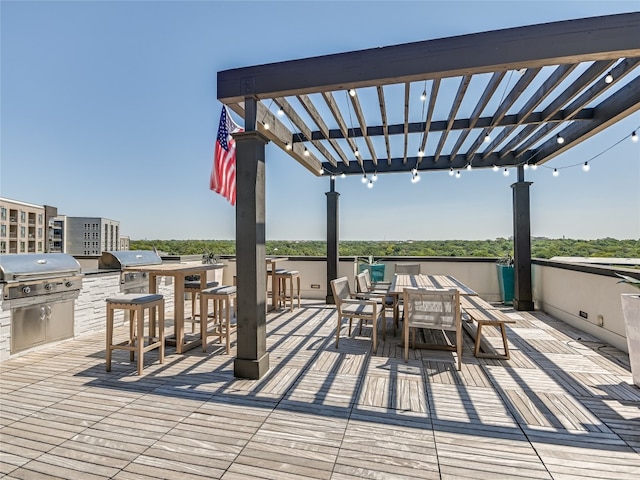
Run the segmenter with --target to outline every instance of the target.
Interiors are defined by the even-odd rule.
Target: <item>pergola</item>
[[[238,352],[234,367],[236,377],[259,378],[270,368],[266,345],[265,182],[265,144],[273,142],[316,176],[330,176],[330,190],[327,194],[327,283],[338,275],[338,194],[335,190],[334,175],[368,175],[398,172],[422,173],[433,170],[456,171],[465,168],[517,168],[517,181],[512,185],[515,274],[515,309],[532,310],[529,188],[532,182],[525,181],[525,170],[544,163],[640,109],[640,12],[541,24],[240,68],[218,72],[217,98],[245,119],[245,132],[233,135],[236,141],[236,239],[238,298]]]

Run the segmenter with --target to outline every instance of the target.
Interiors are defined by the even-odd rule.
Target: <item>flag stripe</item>
[[[236,197],[236,186],[235,175],[236,159],[235,142],[231,136],[231,133],[240,132],[244,130],[235,123],[229,114],[227,107],[223,105],[215,148],[214,159],[210,177],[210,189],[223,196],[233,205],[235,205]]]

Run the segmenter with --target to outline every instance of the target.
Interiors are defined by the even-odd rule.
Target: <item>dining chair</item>
[[[404,274],[417,275],[421,274],[421,264],[395,264],[395,274]]]
[[[408,361],[409,338],[410,330],[413,330],[413,348],[415,348],[416,328],[433,329],[444,331],[455,331],[455,342],[451,342],[445,332],[444,336],[447,344],[430,344],[422,345],[423,348],[440,349],[456,351],[458,362],[458,370],[461,370],[462,348],[462,326],[459,293],[457,289],[429,289],[405,288],[403,293],[405,314],[403,328],[404,354],[404,361]]]
[[[365,271],[356,275],[356,298],[372,299],[379,303],[381,308],[388,308],[393,309],[394,305],[394,298],[388,294],[388,287],[385,289],[370,289],[367,283]],[[383,338],[386,338],[386,321],[383,325]],[[395,323],[394,325],[394,336],[395,334]]]
[[[373,283],[371,279],[371,275],[369,269],[365,269],[360,273],[363,273],[368,291],[380,291],[387,292],[392,282],[388,282],[382,281]]]
[[[351,291],[347,277],[341,277],[330,281],[333,295],[337,310],[336,348],[338,348],[342,319],[346,317],[349,321],[349,327],[348,334],[351,335],[352,325],[353,318],[360,321],[359,329],[361,333],[363,321],[372,321],[372,337],[373,351],[375,352],[377,348],[377,322],[380,317],[384,325],[386,323],[385,310],[375,299],[369,299],[357,298],[355,294]]]

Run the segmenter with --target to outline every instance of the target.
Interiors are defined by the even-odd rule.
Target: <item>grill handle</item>
[[[12,274],[12,279],[17,280],[35,277],[46,277],[68,275],[74,275],[78,274],[78,271],[74,269],[68,270],[60,270],[53,272],[42,272],[20,273],[21,274],[16,273]]]

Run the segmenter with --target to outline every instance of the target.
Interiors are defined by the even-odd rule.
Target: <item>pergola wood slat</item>
[[[334,149],[344,164],[348,164],[349,160],[346,156],[336,140],[329,137],[329,130],[320,113],[318,112],[310,98],[306,95],[301,95],[297,97],[299,101],[316,124],[323,136]],[[312,132],[311,138],[313,141],[314,137]]]
[[[434,160],[437,161],[440,155],[457,114],[471,80],[471,76],[464,76],[461,81],[455,98],[452,105],[447,124],[447,127],[444,131],[441,136],[434,156]]]
[[[510,91],[501,103],[494,115],[491,127],[487,129],[486,133],[490,133],[498,122],[505,116],[509,109],[518,99],[540,71],[540,68],[532,68],[525,71],[525,72]],[[479,135],[467,152],[467,157],[468,159],[472,158],[484,141],[484,133],[483,135]]]
[[[327,104],[327,105],[338,125],[343,136],[347,141],[353,153],[357,150],[355,143],[350,137],[348,131],[347,126],[343,118],[339,108],[332,93],[330,92],[322,92],[322,96]],[[362,159],[357,156],[356,161],[362,166]]]
[[[382,129],[384,137],[387,156],[387,162],[390,162],[391,156],[391,151],[389,139],[388,122],[387,117],[386,106],[385,101],[384,90],[382,86],[376,87],[378,97],[380,110],[382,122]]]
[[[469,126],[459,136],[455,144],[450,153],[451,157],[455,157],[459,150],[471,131],[476,125],[480,116],[494,94],[503,78],[506,72],[503,71],[499,72],[495,72],[492,76],[475,107],[469,119]]]
[[[354,111],[362,132],[363,132],[363,137],[370,152],[372,161],[377,165],[377,158],[376,153],[370,138],[366,134],[367,129],[366,122],[358,97],[357,92],[353,95],[349,95]]]
[[[537,106],[541,104],[548,96],[552,94],[554,89],[563,81],[567,78],[570,73],[578,66],[574,64],[559,66],[543,83],[539,89],[533,94],[519,112],[517,117],[525,118],[529,116]],[[494,151],[518,126],[522,124],[521,120],[514,125],[503,129],[490,143],[483,153],[483,159]]]
[[[274,102],[282,109],[284,113],[289,119],[307,138],[311,138],[311,130],[297,113],[286,99],[282,98],[275,98]],[[318,140],[312,140],[310,141],[323,157],[334,167],[338,164],[336,161],[326,148]],[[269,112],[272,118],[275,118],[271,112]]]
[[[410,83],[405,83],[404,94],[404,126],[403,130],[404,136],[404,153],[403,155],[405,164],[407,160],[408,148],[408,129],[409,109],[410,87]]]
[[[430,93],[429,98],[429,103],[428,107],[427,114],[425,121],[423,138],[421,144],[420,149],[424,152],[427,141],[429,130],[430,132],[432,118],[434,113],[436,100],[438,95],[440,84],[440,79],[435,79],[432,84]]]

